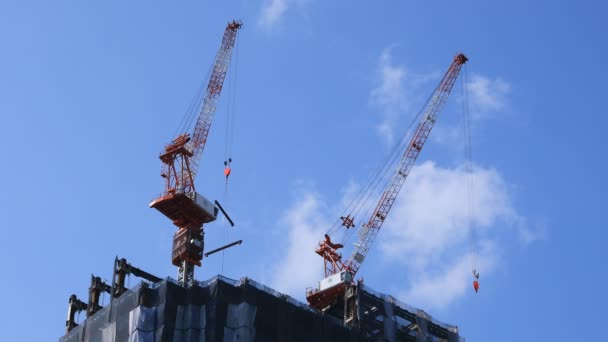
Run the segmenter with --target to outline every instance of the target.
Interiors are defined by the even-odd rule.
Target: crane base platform
[[[310,306],[320,310],[322,310],[337,302],[338,298],[344,297],[345,291],[353,283],[353,276],[351,272],[346,270],[344,270],[323,279],[319,282],[319,289],[307,289],[306,296]]]
[[[347,284],[343,284],[324,290],[307,290],[306,297],[308,303],[312,307],[320,311],[322,311],[336,303],[338,300],[338,298],[343,298],[346,290]]]
[[[189,193],[172,193],[166,194],[156,199],[150,203],[150,207],[156,209],[171,220],[177,227],[200,227],[205,223],[214,221],[217,217],[218,209],[208,200],[203,196],[194,191]]]

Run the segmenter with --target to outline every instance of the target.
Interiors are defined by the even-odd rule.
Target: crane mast
[[[159,157],[163,165],[161,176],[165,179],[164,191],[161,195],[150,203],[150,207],[155,208],[172,221],[179,228],[173,239],[172,263],[179,267],[178,276],[178,283],[183,286],[188,286],[192,283],[194,274],[194,266],[201,266],[204,247],[204,238],[203,224],[211,222],[216,219],[218,211],[214,204],[196,191],[194,182],[198,169],[201,157],[206,143],[217,104],[230,63],[233,49],[238,31],[243,24],[234,20],[226,26],[221,45],[216,55],[210,78],[204,96],[199,116],[192,136],[188,133],[179,134],[170,144],[165,146],[163,153]]]
[[[340,244],[332,243],[329,235],[325,234],[325,240],[321,242],[315,252],[324,258],[325,279],[320,282],[319,290],[307,290],[307,299],[310,305],[321,310],[335,302],[338,297],[344,294],[346,288],[350,285],[368,253],[380,229],[392,207],[402,187],[425,143],[437,119],[440,112],[444,106],[462,67],[468,59],[464,54],[458,54],[454,58],[452,63],[431,97],[421,112],[421,117],[413,136],[400,160],[397,168],[390,178],[371,217],[359,230],[359,239],[349,259],[343,262],[337,250],[344,247]],[[349,215],[341,218],[346,229],[355,227],[353,219]]]

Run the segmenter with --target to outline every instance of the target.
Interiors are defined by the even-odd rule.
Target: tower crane
[[[165,179],[164,192],[150,203],[150,207],[156,209],[171,220],[179,228],[173,237],[172,260],[173,265],[178,266],[178,284],[185,286],[191,285],[194,275],[194,266],[201,266],[204,246],[204,233],[203,224],[211,222],[217,218],[218,208],[210,201],[195,190],[195,180],[203,150],[206,144],[212,121],[223,85],[229,66],[238,31],[242,26],[242,22],[232,21],[226,26],[221,45],[217,53],[193,133],[183,133],[179,135],[170,143],[164,147],[164,151],[159,157],[163,165],[161,176]]]
[[[329,234],[325,234],[325,239],[320,242],[315,252],[323,258],[325,278],[319,282],[319,287],[315,289],[307,289],[306,297],[309,305],[319,310],[326,310],[335,305],[340,297],[344,297],[347,289],[351,287],[354,277],[360,268],[391,209],[402,187],[425,143],[453,87],[462,67],[468,59],[464,54],[461,53],[455,56],[449,68],[420,114],[420,120],[415,131],[400,160],[396,169],[389,179],[369,220],[358,229],[359,238],[349,259],[343,260],[338,250],[344,247],[341,243],[333,243]],[[354,221],[355,215],[351,212],[340,218],[342,226],[347,230],[352,228],[357,229]],[[345,322],[346,318],[346,305],[345,307]]]

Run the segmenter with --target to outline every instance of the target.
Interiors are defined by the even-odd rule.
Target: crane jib
[[[203,101],[201,112],[196,124],[192,140],[189,147],[193,155],[190,168],[193,178],[196,176],[201,156],[205,146],[210,129],[213,116],[216,110],[217,104],[230,63],[233,49],[237,35],[237,31],[241,28],[241,24],[237,22],[233,22],[227,26],[223,37],[221,46],[217,53],[213,69]]]
[[[359,242],[355,244],[355,248],[349,260],[344,262],[354,275],[358,271],[382,225],[393,205],[404,183],[430,134],[439,113],[444,106],[456,80],[462,66],[467,60],[463,54],[459,54],[454,59],[452,64],[439,84],[429,102],[424,110],[420,121],[406,150],[403,155],[398,167],[391,177],[385,190],[382,195],[378,204],[360,237]]]

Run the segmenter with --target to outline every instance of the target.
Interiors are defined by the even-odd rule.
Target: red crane
[[[325,238],[314,251],[324,259],[325,278],[320,281],[318,289],[307,289],[307,300],[312,307],[321,310],[331,307],[339,297],[344,295],[346,290],[352,283],[355,275],[361,266],[371,247],[381,227],[392,207],[402,187],[425,143],[453,87],[461,69],[468,59],[464,54],[458,54],[454,58],[449,68],[423,109],[416,129],[394,172],[387,183],[376,207],[367,223],[363,224],[359,230],[359,239],[349,259],[342,261],[342,255],[337,251],[344,245],[332,242],[329,235],[325,233]],[[347,229],[355,228],[353,212],[347,215],[341,217],[341,225]]]
[[[183,286],[189,286],[193,280],[194,272],[194,266],[201,266],[204,246],[204,235],[203,224],[215,221],[219,209],[212,203],[196,191],[194,182],[204,148],[206,143],[217,104],[230,63],[233,49],[238,31],[242,26],[241,22],[233,21],[226,26],[221,45],[217,53],[209,81],[204,95],[200,112],[192,136],[188,133],[183,133],[179,135],[169,144],[164,147],[164,151],[159,157],[163,164],[163,170],[161,175],[165,180],[164,192],[150,203],[150,207],[155,208],[171,220],[179,228],[173,239],[172,263],[179,267],[178,276],[178,283]]]

